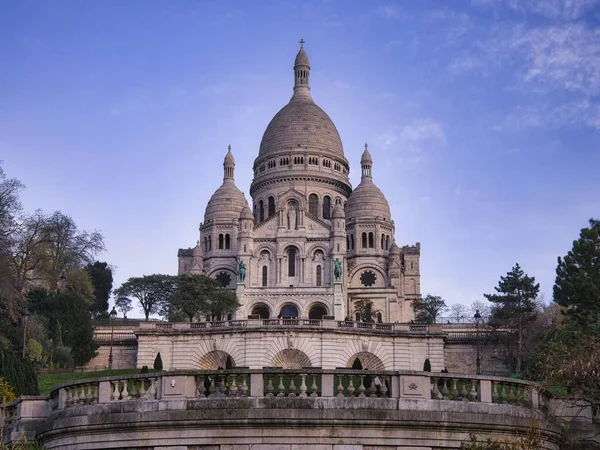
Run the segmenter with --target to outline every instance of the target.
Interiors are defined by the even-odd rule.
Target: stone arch
[[[385,367],[381,359],[374,354],[370,352],[358,352],[351,356],[348,361],[346,365],[347,368],[351,368],[356,365],[356,360],[358,359],[363,370],[385,370]]]
[[[286,317],[300,317],[300,313],[301,309],[300,309],[299,305],[289,301],[284,302],[279,308],[279,316]],[[295,312],[293,311],[295,308]]]
[[[319,243],[313,245],[308,249],[307,254],[312,259],[314,259],[316,252],[319,251],[323,252],[324,258],[326,259],[329,255],[329,250],[327,246],[323,244]]]
[[[308,319],[322,319],[322,316],[329,315],[329,308],[322,302],[318,301],[314,302],[305,309],[308,311]]]
[[[231,368],[235,367],[235,362],[231,355],[226,352],[219,350],[214,350],[207,353],[200,358],[198,362],[198,369],[205,370],[213,370]]]
[[[416,285],[416,281],[414,278],[410,278],[407,282],[407,294],[416,294],[417,292]]]
[[[277,208],[280,210],[285,209],[285,208],[289,201],[295,201],[298,205],[299,210],[306,210],[306,206],[305,194],[299,192],[293,189],[287,191],[278,195],[277,202]]]
[[[261,317],[261,319],[267,319],[271,317],[272,317],[272,311],[270,306],[265,302],[260,301],[253,304],[250,309],[250,314],[259,314]]]
[[[313,367],[310,359],[305,353],[300,350],[296,349],[284,349],[279,352],[272,358],[271,365],[274,367],[280,367],[284,369],[300,369],[308,367]]]

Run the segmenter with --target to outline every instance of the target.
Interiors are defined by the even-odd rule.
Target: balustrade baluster
[[[312,376],[311,392],[310,396],[313,397],[318,397],[318,393],[317,376],[318,375],[314,374]]]
[[[450,399],[448,386],[447,385],[447,379],[445,378],[442,379],[443,383],[442,390],[443,398],[444,400],[448,400]]]
[[[66,407],[71,406],[73,400],[72,399],[72,393],[71,388],[65,388],[65,397],[66,395],[65,401],[65,405]]]
[[[477,380],[471,380],[471,390],[469,396],[471,401],[476,401],[478,396],[477,385]]]
[[[452,399],[455,400],[457,399],[459,393],[457,387],[458,379],[454,378],[450,381],[452,381],[452,390],[451,388]]]
[[[386,385],[388,378],[387,376],[382,376],[381,379],[380,393],[382,398],[386,398],[387,396],[388,391],[387,384]]]
[[[354,375],[348,375],[349,381],[347,391],[348,391],[348,395],[349,397],[353,397],[354,395],[355,389],[353,381],[354,381],[353,379]]]
[[[157,378],[151,378],[150,381],[150,386],[148,390],[147,391],[147,398],[152,399],[156,399],[157,392],[156,391],[156,386]]]
[[[209,391],[208,399],[209,398],[214,398],[215,396],[216,387],[215,386],[215,376],[211,377],[210,378],[210,382],[208,391]]]
[[[248,395],[247,375],[248,374],[242,374],[242,384],[240,388],[240,395],[245,397],[246,396]]]
[[[512,404],[513,403],[515,403],[516,399],[516,398],[514,390],[515,385],[511,383],[509,385],[508,402]]]
[[[272,381],[272,379],[273,375],[269,374],[267,374],[267,392],[266,397],[274,397],[273,390],[274,392],[274,387]]]
[[[338,376],[337,397],[344,397],[343,390],[344,390],[342,382],[342,377],[344,376],[340,374],[336,375]]]
[[[295,378],[296,374],[291,374],[289,377],[290,380],[289,385],[289,392],[288,396],[291,397],[296,397],[296,391]]]
[[[136,382],[138,381],[134,379],[132,380],[131,381],[131,385],[130,398],[135,399],[138,397],[138,391],[136,387]]]
[[[501,395],[502,401],[502,403],[508,403],[508,396],[507,385],[504,383],[501,384],[502,391]]]
[[[492,393],[492,402],[495,403],[499,403],[500,401],[500,397],[498,391],[498,387],[499,383],[497,381],[493,381],[492,384],[493,384]]]
[[[300,389],[300,393],[299,397],[302,398],[307,398],[306,390],[307,392],[306,379],[307,375],[305,374],[300,374],[301,380]]]
[[[375,384],[375,380],[378,380],[379,378],[380,377],[376,376],[371,380],[371,383],[368,389],[369,395],[369,397],[376,398],[377,396],[377,388]]]
[[[79,403],[79,392],[78,394],[79,387],[77,386],[76,385],[73,389],[72,404],[75,405]]]
[[[438,387],[438,378],[434,377],[432,377],[432,399],[440,399],[440,393]]]
[[[113,401],[118,401],[120,397],[119,387],[119,381],[114,381],[110,383],[113,385],[113,392],[112,397]]]
[[[128,390],[128,384],[129,384],[128,380],[123,380],[123,389],[121,394],[122,400],[129,400],[130,398],[130,396]]]
[[[462,387],[460,395],[461,395],[461,400],[465,402],[469,401],[468,400],[467,381],[466,379],[462,379]]]
[[[85,398],[85,403],[88,404],[93,403],[92,385],[91,383],[87,385],[87,388]]]
[[[229,389],[229,396],[237,396],[238,392],[237,379],[237,375],[235,374],[231,374],[231,383]]]
[[[364,379],[365,375],[359,375],[360,379],[360,386],[359,384],[358,390],[359,394],[358,397],[366,397],[365,392],[366,389],[364,385]]]
[[[146,398],[146,388],[145,390],[146,379],[142,378],[140,381],[140,387],[139,394],[139,398],[144,399]]]
[[[92,395],[92,403],[96,404],[98,403],[99,395],[99,384],[95,384],[94,387]]]
[[[283,381],[283,374],[279,374],[279,379],[278,392],[277,396],[280,397],[284,397],[285,395],[284,390],[285,392],[285,389]]]

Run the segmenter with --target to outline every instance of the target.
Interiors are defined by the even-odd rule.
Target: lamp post
[[[23,313],[21,317],[23,325],[23,345],[22,358],[25,359],[26,355],[26,328],[28,320],[29,320],[30,314],[26,309],[24,313]]]
[[[480,351],[479,328],[479,324],[481,317],[479,310],[477,309],[475,314],[474,317],[476,325],[476,374],[479,375],[481,374],[481,366]]]
[[[112,369],[113,361],[113,343],[114,325],[114,321],[117,317],[117,313],[114,306],[109,314],[109,320],[111,324],[111,325],[110,348],[108,362],[108,369],[110,370]]]

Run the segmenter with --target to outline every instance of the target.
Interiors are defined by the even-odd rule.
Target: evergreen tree
[[[537,299],[540,285],[535,283],[535,278],[527,276],[517,263],[506,276],[501,276],[498,285],[495,289],[498,294],[483,294],[487,299],[495,305],[492,309],[491,324],[515,330],[517,334],[517,348],[515,358],[515,371],[520,372],[522,368],[523,350],[523,339],[526,326],[537,318],[538,308]]]
[[[4,378],[8,384],[14,387],[16,396],[27,395],[39,395],[37,375],[31,362],[18,357],[11,350],[0,350],[0,378]]]
[[[153,368],[158,371],[162,371],[163,367],[162,359],[159,351],[158,353],[153,364]]]
[[[566,308],[566,313],[573,318],[581,325],[586,327],[600,321],[600,220],[589,219],[590,226],[581,230],[579,239],[573,242],[573,247],[563,259],[559,257],[556,272],[556,278],[553,293],[555,302]]]
[[[88,264],[85,268],[91,279],[93,286],[93,291],[94,301],[91,307],[91,310],[95,315],[108,310],[109,303],[108,303],[110,294],[112,289],[113,281],[112,268],[105,262],[101,262],[97,261],[92,264]]]

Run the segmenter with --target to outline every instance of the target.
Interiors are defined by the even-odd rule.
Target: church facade
[[[373,181],[373,159],[366,144],[361,160],[361,183],[353,189],[349,180],[350,163],[345,157],[340,136],[332,120],[312,99],[310,85],[311,67],[303,44],[295,58],[293,95],[290,100],[273,118],[266,128],[254,164],[254,177],[250,187],[252,207],[234,182],[235,161],[230,147],[223,162],[223,182],[209,200],[199,231],[199,238],[196,247],[178,250],[178,274],[203,274],[218,280],[226,287],[235,290],[241,305],[234,319],[288,317],[316,319],[359,320],[356,301],[371,301],[378,322],[408,322],[415,317],[410,303],[420,296],[420,244],[398,247],[395,238],[395,228],[387,199]]]

